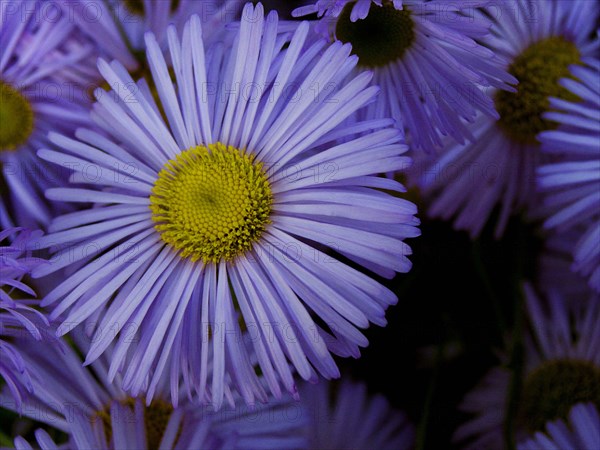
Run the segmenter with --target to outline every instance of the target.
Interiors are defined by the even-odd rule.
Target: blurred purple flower
[[[78,76],[80,69],[85,72],[85,63],[89,64],[90,48],[79,44],[73,36],[74,27],[67,17],[47,18],[45,11],[49,4],[41,1],[27,1],[9,0],[1,2],[0,39],[1,56],[0,61],[0,121],[0,161],[4,182],[0,180],[2,191],[0,198],[0,227],[7,228],[16,225],[37,228],[48,224],[57,207],[44,198],[45,189],[67,183],[68,167],[58,168],[39,159],[35,152],[41,147],[50,145],[46,135],[51,130],[71,135],[78,126],[91,124],[86,106],[90,101],[80,82],[85,79]]]
[[[590,286],[600,293],[600,82],[600,60],[590,58],[586,67],[574,66],[571,71],[576,80],[566,79],[561,80],[561,84],[580,99],[576,102],[569,102],[556,98],[551,98],[550,103],[554,112],[546,113],[546,118],[562,124],[558,130],[547,131],[540,134],[539,138],[542,143],[542,150],[551,155],[559,155],[560,161],[540,167],[538,171],[540,189],[545,193],[545,204],[550,216],[545,223],[545,228],[554,230],[561,236],[572,229],[578,234],[578,240],[572,248],[574,260],[572,270],[588,278]]]
[[[309,415],[309,425],[307,433],[310,444],[308,448],[325,450],[352,449],[409,450],[415,447],[415,429],[404,413],[393,410],[385,398],[380,395],[369,396],[366,385],[343,380],[338,386],[325,382],[315,384],[303,383],[300,387],[302,402]]]
[[[144,36],[146,32],[152,32],[161,48],[167,49],[167,28],[173,24],[180,33],[191,15],[198,15],[202,23],[205,41],[215,41],[225,29],[225,25],[237,19],[243,4],[242,0],[99,0],[60,0],[64,10],[73,17],[74,22],[93,44],[98,55],[109,60],[116,59],[130,71],[139,69],[138,53],[145,50]]]
[[[151,401],[143,395],[134,398],[127,395],[120,387],[120,376],[111,382],[108,370],[113,355],[113,348],[89,366],[83,367],[79,352],[84,352],[89,346],[89,338],[81,327],[73,333],[74,348],[62,340],[52,346],[37,345],[25,339],[15,339],[15,346],[19,348],[30,370],[33,394],[26,399],[20,412],[24,416],[62,431],[68,435],[68,448],[83,450],[96,449],[146,449],[151,448],[220,449],[224,450],[266,448],[305,448],[306,438],[301,435],[307,421],[306,416],[297,413],[299,408],[292,400],[276,401],[266,405],[258,405],[251,409],[245,405],[223,409],[217,413],[211,406],[194,405],[187,396],[182,396],[174,407],[169,400],[169,380],[163,377],[156,397]],[[1,391],[0,399],[3,408],[17,410],[7,391]],[[36,431],[37,442],[53,448],[44,431]],[[15,443],[18,448],[30,448],[24,438],[18,437]],[[227,392],[230,405],[234,403],[231,392]]]
[[[568,301],[556,290],[548,294],[545,299],[538,297],[530,286],[526,284],[525,288],[527,313],[531,332],[525,335],[523,366],[524,381],[516,397],[516,408],[512,413],[515,419],[515,439],[519,441],[527,438],[528,434],[542,430],[548,421],[566,418],[571,407],[580,402],[592,402],[600,408],[600,298],[595,296],[577,301]],[[477,449],[484,448],[492,450],[505,448],[505,421],[507,417],[512,376],[521,376],[514,373],[504,364],[492,369],[475,389],[465,396],[460,409],[475,416],[457,429],[453,440],[463,443],[465,449]]]
[[[481,115],[471,129],[476,140],[463,146],[448,142],[441,156],[434,162],[424,162],[417,174],[420,186],[431,203],[427,214],[446,220],[454,219],[454,228],[468,231],[472,237],[478,236],[497,206],[498,210],[494,236],[501,237],[511,215],[524,211],[528,213],[539,203],[536,184],[536,168],[547,159],[541,150],[537,137],[540,132],[555,127],[552,123],[544,119],[543,114],[550,109],[549,96],[569,97],[570,93],[558,84],[559,79],[569,75],[569,65],[578,63],[598,50],[600,39],[591,37],[596,31],[599,8],[596,2],[585,0],[509,0],[493,3],[482,15],[493,18],[492,35],[481,40],[510,65],[507,70],[520,81],[516,93],[499,91],[494,94],[496,108],[500,114],[499,120]]]
[[[407,129],[410,144],[429,153],[442,146],[442,136],[450,136],[461,144],[474,138],[464,121],[473,122],[478,112],[482,112],[490,121],[498,118],[493,102],[484,89],[496,88],[514,90],[508,83],[516,83],[515,79],[504,71],[505,61],[496,57],[493,51],[481,45],[480,41],[488,35],[491,22],[486,17],[476,14],[476,8],[491,3],[486,1],[452,2],[433,0],[408,0],[389,2],[362,0],[354,3],[350,0],[338,1],[319,1],[315,5],[298,8],[294,14],[299,15],[317,12],[318,16],[324,16],[317,26],[318,31],[353,45],[353,52],[360,56],[358,67],[372,69],[375,83],[383,88],[377,100],[362,112],[361,118],[376,118],[393,117],[399,126]]]

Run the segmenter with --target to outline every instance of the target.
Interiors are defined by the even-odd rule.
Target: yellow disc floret
[[[30,102],[17,90],[10,85],[0,80],[0,150],[13,150],[25,143],[33,131],[33,111]]]
[[[540,132],[554,128],[556,125],[541,116],[550,109],[549,97],[556,97],[572,101],[577,101],[577,97],[559,84],[560,78],[570,77],[569,66],[580,62],[580,53],[575,44],[561,37],[552,37],[537,42],[529,46],[517,57],[509,67],[509,71],[519,82],[516,93],[500,91],[496,94],[495,104],[500,116],[498,124],[508,137],[517,143],[533,144],[537,143],[536,137]]]
[[[180,251],[181,256],[195,261],[202,259],[205,263],[231,260],[251,249],[254,242],[258,240],[268,224],[273,199],[267,176],[261,163],[256,163],[253,155],[231,146],[217,143],[206,146],[192,147],[166,163],[155,184],[150,198],[153,221],[163,240]]]

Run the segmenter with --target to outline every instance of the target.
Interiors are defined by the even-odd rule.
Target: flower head
[[[504,61],[496,57],[493,52],[478,42],[488,34],[490,23],[488,19],[475,13],[477,7],[489,3],[484,1],[456,3],[423,0],[385,1],[319,1],[314,6],[302,7],[295,11],[297,15],[315,12],[324,17],[317,27],[336,39],[352,44],[353,52],[359,56],[359,67],[373,70],[374,80],[383,89],[379,99],[364,112],[364,117],[392,117],[408,130],[408,138],[414,146],[430,152],[442,146],[442,136],[450,136],[461,144],[473,137],[463,121],[472,122],[480,111],[492,121],[498,117],[492,100],[481,88],[494,88],[514,90],[508,83],[516,83],[515,79],[503,70]]]
[[[431,200],[429,215],[447,220],[455,216],[454,227],[468,231],[473,237],[478,235],[497,206],[498,214],[495,235],[501,236],[510,216],[524,210],[531,210],[536,203],[535,170],[545,158],[537,139],[538,133],[555,127],[551,117],[544,115],[551,108],[549,97],[559,97],[565,100],[575,100],[573,94],[559,84],[559,80],[570,75],[569,67],[592,54],[598,48],[599,40],[590,38],[595,29],[598,12],[595,3],[584,0],[566,1],[544,0],[518,0],[497,3],[486,10],[486,14],[495,18],[491,36],[482,41],[508,62],[508,70],[519,82],[515,92],[497,91],[494,96],[495,107],[501,115],[498,120],[480,115],[471,129],[476,140],[465,145],[448,144],[438,160],[423,164],[427,167],[419,174],[421,188]]]
[[[332,354],[357,357],[368,340],[358,331],[371,323],[385,325],[385,309],[397,301],[394,294],[369,276],[340,261],[343,257],[385,278],[410,270],[409,249],[402,239],[418,235],[415,205],[383,191],[403,191],[403,185],[376,175],[408,166],[401,134],[388,118],[341,126],[350,115],[374,99],[378,89],[369,85],[370,74],[362,73],[340,84],[357,63],[347,44],[308,40],[309,24],[301,23],[293,34],[279,34],[276,12],[264,17],[262,6],[246,6],[238,33],[227,43],[204,50],[200,18],[192,17],[179,39],[173,26],[169,30],[169,47],[176,83],[171,80],[164,57],[153,34],[147,34],[148,59],[167,123],[143,80],[130,92],[120,91],[118,101],[103,95],[94,107],[94,117],[109,137],[81,129],[75,141],[53,133],[50,138],[62,151],[40,150],[40,157],[58,164],[76,155],[102,172],[95,188],[61,188],[47,191],[49,199],[95,203],[94,208],[57,218],[50,235],[39,240],[40,247],[63,246],[52,265],[34,272],[39,277],[82,261],[86,263],[46,296],[43,305],[56,305],[50,317],[64,319],[62,333],[93,316],[100,324],[86,361],[95,361],[116,338],[100,330],[110,328],[120,333],[109,373],[123,372],[125,389],[137,396],[149,379],[149,398],[168,362],[172,374],[184,373],[185,384],[203,400],[220,406],[228,385],[233,384],[247,403],[267,399],[255,372],[260,368],[272,393],[281,396],[280,383],[291,393],[296,391],[288,360],[304,379],[339,376]],[[108,82],[133,83],[121,64],[101,61],[98,66]],[[134,326],[140,343],[132,350],[123,327]]]
[[[567,78],[561,80],[561,85],[579,99],[576,103],[554,98],[549,99],[554,111],[546,114],[545,118],[561,124],[557,130],[546,131],[540,134],[539,138],[542,143],[542,150],[549,154],[560,155],[560,161],[542,166],[538,171],[540,188],[545,194],[546,206],[550,216],[545,223],[546,228],[554,230],[562,236],[569,232],[577,233],[577,240],[571,250],[574,261],[572,269],[589,279],[590,286],[600,293],[600,118],[598,114],[600,107],[600,89],[598,85],[600,74],[600,61],[596,59],[585,60],[587,66],[574,66],[571,73],[575,79]]]
[[[579,402],[592,402],[598,409],[600,405],[600,298],[592,297],[587,301],[569,302],[556,290],[547,295],[547,304],[543,303],[530,286],[526,285],[526,303],[531,332],[525,336],[524,378],[516,398],[516,406],[511,413],[515,418],[515,436],[517,441],[525,439],[528,434],[543,430],[547,422],[559,419],[566,420],[572,407]],[[511,376],[519,376],[504,366],[492,369],[477,388],[467,395],[461,406],[462,411],[477,414],[474,418],[461,426],[456,432],[454,438],[458,441],[468,441],[467,448],[503,448],[504,424],[508,411]]]
[[[44,20],[44,9],[47,5],[43,1],[26,2],[11,0],[1,2],[0,46],[3,52],[0,61],[0,163],[2,171],[0,182],[2,193],[0,200],[0,226],[6,228],[17,225],[35,227],[48,224],[56,207],[46,201],[43,193],[46,188],[63,184],[66,180],[67,168],[57,168],[38,159],[35,153],[40,146],[50,145],[46,135],[50,129],[70,135],[78,125],[91,125],[85,107],[87,96],[76,82],[79,68],[88,58],[90,49],[77,43],[72,34],[74,27],[65,16],[55,20]]]

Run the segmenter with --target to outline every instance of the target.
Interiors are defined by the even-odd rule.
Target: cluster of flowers
[[[525,324],[524,382],[518,407],[505,403],[515,378],[511,360],[494,370],[464,401],[463,409],[476,415],[456,432],[455,440],[473,448],[495,448],[510,434],[520,448],[600,448],[600,69],[596,0],[408,0],[308,1],[293,14],[310,20],[280,20],[277,13],[240,0],[5,0],[0,9],[0,244],[0,373],[4,381],[0,406],[63,431],[71,448],[412,448],[416,432],[405,415],[346,379],[330,388],[327,381],[341,376],[334,357],[358,357],[368,341],[362,331],[371,324],[386,326],[386,309],[398,301],[384,281],[411,270],[409,239],[420,236],[416,205],[403,198],[406,183],[419,190],[426,214],[450,220],[476,238],[489,220],[496,220],[496,236],[501,238],[509,218],[517,213],[544,223],[546,242],[541,278],[524,287],[529,325]],[[38,429],[35,443],[16,437],[16,448],[58,448],[45,429]],[[514,426],[506,428],[506,416],[515,417]]]

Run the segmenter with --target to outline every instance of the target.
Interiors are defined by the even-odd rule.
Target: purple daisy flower
[[[309,449],[357,449],[408,450],[414,448],[415,440],[415,429],[404,413],[393,410],[385,398],[381,395],[369,396],[365,384],[342,381],[336,388],[329,383],[310,384],[305,382],[299,387],[303,403],[309,415],[308,435],[310,440]]]
[[[264,17],[262,6],[246,5],[240,26],[230,46],[218,45],[204,51],[200,19],[194,16],[184,29],[181,41],[173,26],[169,30],[169,48],[176,80],[174,86],[155,36],[147,34],[148,58],[167,124],[143,80],[131,91],[120,90],[118,102],[100,93],[92,116],[110,137],[80,129],[77,141],[52,133],[50,138],[63,152],[40,150],[40,157],[58,164],[78,158],[81,168],[92,165],[100,170],[96,189],[62,188],[46,191],[50,199],[72,202],[94,202],[96,207],[58,218],[51,226],[51,234],[39,240],[38,246],[59,248],[52,265],[33,272],[38,278],[68,266],[76,270],[44,298],[43,306],[55,305],[51,319],[63,318],[62,335],[72,326],[87,320],[98,322],[99,330],[114,329],[113,335],[99,331],[86,357],[88,363],[99,357],[120,332],[110,373],[123,372],[125,389],[137,396],[149,378],[152,385],[159,379],[171,354],[171,374],[184,373],[184,381],[204,400],[220,406],[229,378],[247,403],[267,398],[254,370],[259,366],[273,395],[281,396],[280,384],[292,394],[296,391],[289,360],[303,379],[340,376],[331,354],[358,357],[367,340],[358,329],[374,324],[385,326],[385,309],[398,301],[394,294],[372,278],[341,261],[341,256],[385,278],[410,270],[410,249],[402,240],[419,235],[415,205],[381,190],[404,192],[403,185],[376,175],[409,166],[401,131],[391,127],[392,119],[378,119],[340,126],[353,113],[374,99],[379,89],[369,85],[371,73],[362,73],[342,84],[357,62],[347,44],[308,40],[309,23],[301,23],[292,35],[278,33],[277,13]],[[110,84],[133,85],[133,81],[120,63],[99,62],[99,69]],[[130,344],[124,326],[135,326],[140,343],[126,359]]]
[[[161,47],[167,48],[167,27],[174,24],[179,32],[192,15],[199,15],[206,35],[205,41],[215,39],[226,23],[236,20],[243,4],[242,0],[166,0],[162,1],[146,0],[61,0],[64,9],[69,12],[80,29],[94,44],[100,55],[105,58],[118,60],[129,70],[137,70],[139,65],[137,54],[145,48],[144,34],[152,31]]]
[[[39,328],[48,325],[47,318],[31,307],[40,302],[30,299],[12,300],[11,295],[18,293],[32,298],[36,296],[34,290],[22,281],[23,277],[31,272],[31,270],[45,261],[32,257],[31,252],[25,250],[27,243],[36,235],[30,231],[15,228],[0,231],[0,376],[5,382],[15,400],[17,409],[20,409],[23,398],[33,389],[28,369],[17,347],[12,344],[11,339],[25,332],[37,340],[43,339]],[[17,236],[10,244],[5,245],[13,234]]]
[[[169,380],[163,379],[153,401],[144,396],[130,397],[120,387],[120,378],[110,382],[108,372],[113,349],[87,367],[83,367],[77,350],[85,351],[89,346],[89,338],[80,327],[72,335],[76,349],[61,341],[53,347],[34,345],[26,339],[15,339],[15,346],[19,348],[30,369],[33,394],[26,399],[20,412],[24,416],[51,426],[68,435],[68,449],[130,449],[165,448],[206,449],[305,448],[306,438],[301,434],[307,423],[306,415],[299,414],[296,402],[290,400],[274,402],[250,408],[244,405],[215,412],[211,407],[194,405],[187,396],[182,396],[174,407],[169,400]],[[15,411],[14,401],[6,390],[0,393],[0,407]],[[45,443],[52,448],[45,434],[39,430],[36,434],[39,443]],[[229,403],[234,403],[231,392],[227,392]],[[21,438],[17,438],[19,445],[29,445]]]
[[[595,449],[600,448],[600,415],[597,408],[592,404],[579,404],[573,407],[569,414],[569,425],[561,420],[550,422],[546,425],[546,433],[538,432],[531,438],[517,445],[517,450],[574,450]]]
[[[557,291],[548,294],[545,303],[538,297],[530,286],[525,285],[526,303],[531,333],[525,337],[524,378],[521,390],[517,397],[515,439],[519,441],[526,439],[529,434],[543,430],[547,422],[559,419],[566,419],[571,408],[579,402],[591,402],[600,409],[600,297],[594,296],[587,301],[569,302]],[[466,442],[464,448],[471,449],[504,449],[504,422],[506,418],[512,372],[504,365],[491,370],[477,387],[466,396],[460,408],[464,412],[475,414],[474,418],[459,427],[454,436],[455,441]]]
[[[575,230],[579,237],[572,249],[574,260],[572,269],[589,279],[590,286],[600,293],[600,85],[600,61],[596,59],[585,60],[587,67],[576,66],[572,67],[572,74],[579,82],[569,78],[561,80],[561,85],[578,97],[578,102],[569,102],[556,98],[550,98],[551,106],[556,112],[547,113],[546,118],[562,124],[558,130],[547,131],[540,134],[539,138],[542,143],[542,150],[549,154],[561,154],[560,161],[540,167],[538,171],[540,188],[545,194],[546,205],[551,214],[545,223],[545,228],[554,230],[561,235],[570,230]]]
[[[0,179],[2,191],[0,199],[0,226],[5,229],[15,224],[33,228],[48,224],[54,211],[52,206],[44,198],[45,189],[65,183],[67,169],[48,164],[38,158],[35,152],[41,147],[48,146],[47,134],[51,129],[69,135],[77,126],[90,124],[85,106],[88,97],[77,84],[78,66],[89,57],[90,48],[80,45],[72,39],[73,27],[66,16],[51,20],[45,20],[46,3],[39,1],[26,1],[8,0],[1,3],[0,40],[0,98],[0,163],[4,180]]]
[[[433,0],[376,1],[362,0],[357,2],[345,1],[318,1],[315,5],[300,8],[295,11],[296,15],[315,13],[323,17],[316,29],[353,46],[353,52],[359,56],[359,67],[373,70],[375,83],[381,86],[382,92],[378,100],[363,111],[362,117],[378,118],[391,117],[408,130],[408,138],[413,146],[430,152],[442,146],[442,136],[450,136],[461,144],[474,138],[464,121],[473,122],[479,111],[491,120],[499,118],[492,100],[486,93],[485,89],[497,88],[515,91],[508,83],[516,83],[515,79],[504,71],[505,62],[495,56],[494,52],[479,43],[489,32],[490,20],[475,12],[477,7],[487,5],[489,1],[452,2]]]
[[[558,83],[561,78],[569,76],[569,66],[596,52],[600,41],[592,36],[597,25],[598,10],[596,2],[584,0],[519,0],[500,2],[485,10],[485,16],[495,18],[491,36],[482,41],[509,63],[508,71],[520,81],[516,93],[499,91],[494,94],[496,108],[500,114],[499,120],[481,115],[471,129],[476,140],[465,145],[448,144],[439,159],[433,163],[427,162],[419,175],[419,183],[425,195],[431,198],[428,215],[448,220],[455,216],[455,229],[466,230],[474,237],[479,234],[495,208],[499,209],[495,232],[496,238],[501,236],[510,216],[522,210],[528,211],[537,204],[536,168],[545,160],[537,137],[540,132],[554,128],[555,124],[543,116],[551,107],[549,97],[572,98],[572,94]]]

